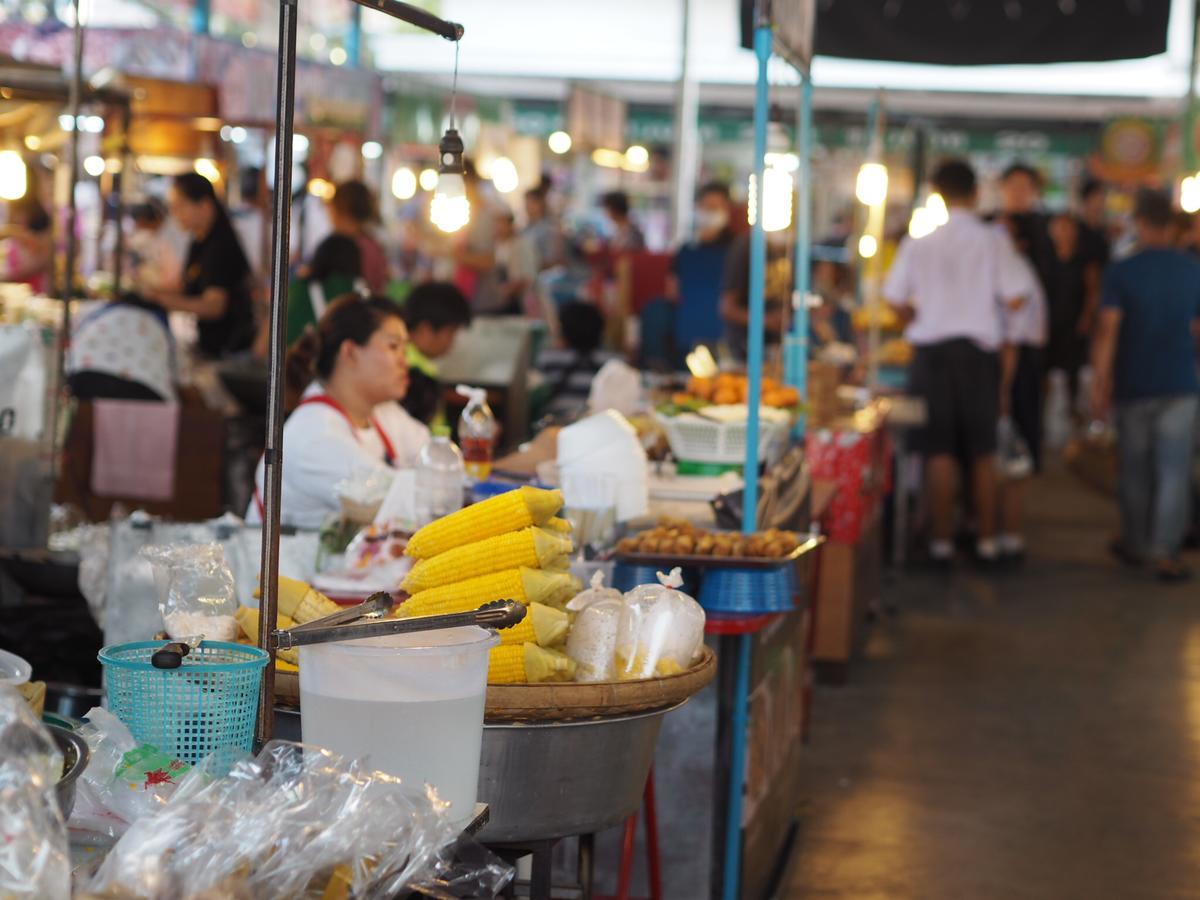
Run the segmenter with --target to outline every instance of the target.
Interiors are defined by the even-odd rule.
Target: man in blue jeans
[[[1118,434],[1119,478],[1122,535],[1112,549],[1125,562],[1137,565],[1150,564],[1160,579],[1170,581],[1186,580],[1191,574],[1181,561],[1180,552],[1189,517],[1191,464],[1200,388],[1197,376],[1196,329],[1200,316],[1200,263],[1171,246],[1172,207],[1168,195],[1157,191],[1142,191],[1133,210],[1139,248],[1134,255],[1111,266],[1105,278],[1098,327],[1093,348],[1095,414],[1103,415],[1113,403]]]

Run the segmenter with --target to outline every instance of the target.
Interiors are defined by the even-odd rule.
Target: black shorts
[[[1011,389],[1011,416],[1017,431],[1028,446],[1034,462],[1034,471],[1041,471],[1041,457],[1043,404],[1043,386],[1046,352],[1043,348],[1019,344],[1018,358]]]
[[[970,460],[995,453],[997,424],[999,416],[1000,366],[998,354],[981,348],[969,339],[954,339],[934,344],[916,346],[910,373],[910,388],[913,394],[923,399],[927,407],[927,423],[914,435],[913,448],[927,456],[948,455]]]

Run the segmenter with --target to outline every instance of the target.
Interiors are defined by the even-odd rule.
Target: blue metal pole
[[[811,289],[812,242],[812,157],[814,142],[812,114],[813,86],[810,74],[801,72],[801,89],[798,116],[798,153],[799,161],[798,178],[794,286],[799,305],[794,311],[792,333],[788,336],[785,348],[785,381],[797,388],[801,397],[807,396],[807,368],[809,352],[809,311],[806,299]],[[800,416],[794,435],[798,440],[803,438],[806,425],[805,416]]]
[[[766,263],[767,259],[765,233],[763,228],[765,163],[769,104],[768,64],[772,48],[772,31],[769,25],[760,24],[756,29],[754,43],[758,66],[754,120],[754,170],[756,174],[755,221],[751,231],[748,297],[748,341],[747,364],[748,386],[748,417],[744,471],[743,531],[748,534],[757,529],[756,515],[758,495],[759,417],[764,349],[765,292]]]
[[[192,30],[194,34],[206,34],[210,33],[211,18],[211,0],[195,0],[192,12],[191,20]]]
[[[748,713],[748,699],[753,647],[752,634],[744,634],[738,637],[737,647],[736,674],[732,729],[731,779],[726,836],[724,879],[722,894],[723,900],[737,900],[740,896],[740,871],[742,844],[742,806],[747,737]]]
[[[356,68],[361,67],[362,27],[362,8],[356,3],[351,6],[351,16],[347,33],[346,45],[347,59],[350,66]]]
[[[772,30],[768,24],[760,23],[755,32],[754,46],[758,64],[754,121],[754,166],[756,174],[756,212],[750,240],[750,269],[748,297],[748,416],[744,472],[743,531],[748,534],[757,529],[759,424],[764,346],[766,245],[763,227],[765,160],[769,103],[768,64],[772,50]],[[726,900],[737,900],[740,894],[740,877],[743,803],[752,640],[750,634],[739,637],[732,729],[732,748],[722,897]]]

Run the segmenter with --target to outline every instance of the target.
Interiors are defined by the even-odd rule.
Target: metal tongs
[[[506,629],[519,623],[525,618],[526,608],[520,603],[510,600],[493,601],[467,612],[443,615],[408,618],[385,618],[394,608],[394,598],[386,592],[377,592],[362,603],[322,618],[286,630],[276,629],[271,634],[276,649],[289,649],[295,646],[443,629],[472,625],[492,629]]]

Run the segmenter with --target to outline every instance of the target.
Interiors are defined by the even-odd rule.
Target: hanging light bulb
[[[930,194],[926,201],[925,206],[935,226],[939,227],[946,224],[949,220],[949,213],[943,197],[940,193],[935,192]]]
[[[548,142],[549,149],[556,154],[565,154],[571,149],[572,143],[571,137],[567,132],[559,130],[554,132],[549,135]]]
[[[28,184],[27,167],[19,153],[11,150],[0,151],[0,199],[11,201],[18,200],[25,196]]]
[[[423,168],[419,175],[418,182],[421,189],[427,191],[432,191],[436,189],[438,182],[438,173],[436,169],[430,168]]]
[[[519,185],[519,176],[514,163],[507,157],[500,156],[493,161],[491,169],[491,180],[494,187],[501,194],[512,193]]]
[[[409,200],[415,195],[418,183],[416,176],[409,167],[400,167],[394,172],[391,182],[391,189],[394,197],[399,200]]]
[[[463,179],[464,169],[463,160],[464,146],[457,129],[450,127],[445,133],[439,145],[439,165],[436,189],[430,208],[430,219],[442,232],[453,233],[467,225],[470,219],[470,206]]]
[[[794,180],[790,172],[769,163],[764,171],[763,228],[764,232],[776,232],[785,230],[791,225],[793,208]],[[757,212],[757,181],[756,172],[749,175],[747,218],[751,227],[755,224]]]
[[[455,114],[460,43],[455,40],[455,57],[450,106],[449,125],[439,144],[439,162],[435,193],[430,205],[430,220],[437,228],[446,233],[455,233],[470,222],[470,205],[463,178],[465,171],[463,159],[465,148],[455,124]]]
[[[1200,211],[1200,171],[1194,175],[1188,176],[1182,179],[1180,187],[1180,207],[1186,213],[1192,214]]]
[[[878,248],[878,243],[875,237],[870,234],[863,234],[860,238],[858,245],[859,255],[865,259],[870,259],[876,255]]]
[[[856,181],[856,198],[863,204],[869,206],[880,206],[887,200],[888,174],[886,167],[879,163],[867,163],[863,164],[858,173]]]

